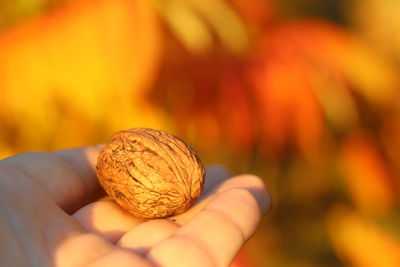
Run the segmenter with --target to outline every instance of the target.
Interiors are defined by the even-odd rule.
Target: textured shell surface
[[[134,216],[146,218],[163,218],[179,214],[187,210],[200,195],[203,187],[205,173],[204,168],[198,156],[183,140],[164,131],[145,128],[134,128],[115,133],[99,154],[97,165],[97,175],[101,185],[109,195],[113,197],[118,204]]]

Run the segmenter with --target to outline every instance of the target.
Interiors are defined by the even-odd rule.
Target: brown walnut
[[[163,131],[144,128],[134,128],[115,133],[99,154],[97,164],[97,176],[102,187],[120,206],[134,216],[146,218],[163,218],[179,214],[187,210],[200,195],[203,187],[205,171],[199,158],[192,149],[179,138]]]

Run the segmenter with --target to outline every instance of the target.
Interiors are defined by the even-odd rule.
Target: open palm
[[[0,265],[5,266],[159,266],[228,266],[242,245],[254,232],[263,214],[270,205],[270,198],[261,180],[257,177],[250,175],[243,175],[230,178],[226,170],[220,167],[207,167],[204,193],[193,207],[183,214],[166,219],[146,220],[133,217],[125,212],[112,200],[99,200],[104,194],[97,181],[94,171],[95,162],[101,146],[96,146],[53,152],[34,152],[21,154],[0,161]]]

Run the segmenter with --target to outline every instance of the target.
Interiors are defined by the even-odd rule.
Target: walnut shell
[[[187,210],[202,192],[205,172],[202,164],[199,158],[192,149],[179,138],[163,131],[145,128],[134,128],[115,133],[99,154],[97,164],[97,176],[102,187],[120,206],[135,216],[145,218],[163,218],[179,214]]]

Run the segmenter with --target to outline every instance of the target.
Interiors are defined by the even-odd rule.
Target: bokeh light
[[[198,151],[204,162],[225,164],[236,173],[255,173],[263,178],[273,196],[274,204],[259,230],[240,252],[232,266],[310,267],[319,266],[391,267],[399,265],[400,245],[399,187],[400,167],[400,108],[400,44],[399,1],[357,0],[348,1],[200,0],[156,0],[142,1],[120,0],[60,0],[12,1],[0,0],[0,158],[31,150],[48,151],[105,142],[114,131],[134,127],[149,127],[167,130],[179,135]]]

